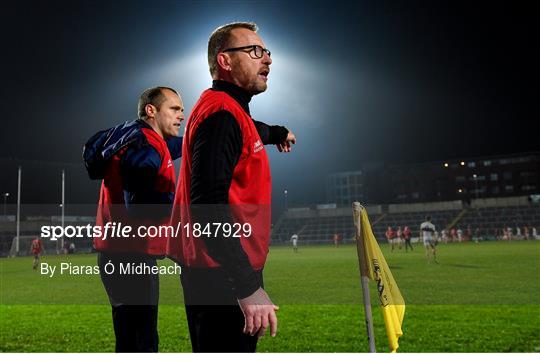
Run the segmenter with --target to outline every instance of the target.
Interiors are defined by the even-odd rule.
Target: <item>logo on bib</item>
[[[253,152],[256,153],[262,150],[264,147],[261,141],[260,140],[259,138],[254,144],[254,148]]]

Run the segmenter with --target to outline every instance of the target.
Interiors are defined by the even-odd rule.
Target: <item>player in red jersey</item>
[[[33,264],[33,269],[36,270],[40,263],[40,256],[43,251],[43,246],[41,241],[39,237],[36,237],[32,242],[30,248],[30,252],[33,256],[34,257]]]
[[[411,244],[411,231],[409,227],[407,226],[405,226],[403,233],[403,238],[405,242],[405,247],[406,253],[409,246],[410,247],[412,252],[413,250],[413,248]]]
[[[386,237],[388,241],[388,242],[391,246],[391,252],[393,252],[395,244],[395,234],[391,226],[388,226],[386,233]]]

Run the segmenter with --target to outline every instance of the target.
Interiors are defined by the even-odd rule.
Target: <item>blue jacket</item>
[[[164,193],[157,190],[152,182],[156,180],[163,158],[158,151],[149,141],[142,128],[153,129],[143,120],[129,121],[106,130],[100,131],[91,137],[83,147],[83,159],[90,178],[95,179],[105,179],[107,168],[113,156],[121,153],[120,174],[124,191],[124,201],[127,207],[131,204],[171,204],[174,199],[174,193]],[[181,157],[182,137],[174,137],[165,140],[172,160],[176,160]]]

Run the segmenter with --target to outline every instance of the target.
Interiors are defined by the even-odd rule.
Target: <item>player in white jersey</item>
[[[297,234],[293,234],[291,237],[292,247],[293,245],[293,250],[295,253],[298,252],[298,245],[297,247],[298,240],[298,236]]]
[[[443,243],[447,244],[448,242],[448,230],[444,229],[441,232],[441,239]]]
[[[426,256],[429,263],[432,259],[436,263],[438,263],[436,256],[436,241],[434,235],[436,230],[434,225],[431,222],[431,217],[427,216],[425,221],[420,226],[420,231],[426,251]]]

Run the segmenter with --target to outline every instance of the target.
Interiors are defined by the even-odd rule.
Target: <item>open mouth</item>
[[[261,70],[258,74],[258,75],[263,77],[266,81],[267,79],[269,74],[269,70],[268,69],[265,69]]]

